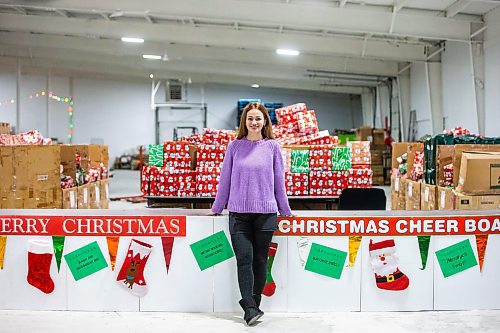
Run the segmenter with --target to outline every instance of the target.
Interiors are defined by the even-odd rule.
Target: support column
[[[50,138],[51,137],[50,128],[50,105],[49,100],[50,102],[49,95],[50,88],[51,72],[49,68],[46,78],[45,96],[46,108],[46,121],[45,136]]]
[[[361,100],[362,105],[363,125],[366,126],[373,126],[374,110],[373,99],[374,101],[372,89],[368,88],[364,88],[362,89]]]
[[[443,125],[443,107],[442,86],[441,63],[433,62],[427,62],[426,64],[427,80],[430,100],[431,120],[431,126],[433,134],[437,134],[442,132],[444,128]]]
[[[470,42],[469,47],[471,60],[472,76],[474,84],[477,117],[479,134],[485,134],[486,123],[485,118],[486,118],[485,105],[485,92],[484,88],[485,76],[484,48],[483,43],[475,42]]]
[[[406,142],[409,125],[409,121],[411,105],[411,88],[409,71],[405,71],[397,77],[398,89],[399,101],[400,105],[401,141]]]
[[[16,134],[17,134],[21,133],[20,124],[20,114],[21,110],[20,107],[21,95],[20,91],[21,83],[21,61],[18,57],[17,62],[17,70],[16,91]]]

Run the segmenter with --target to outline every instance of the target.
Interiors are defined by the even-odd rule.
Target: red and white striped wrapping
[[[451,164],[448,164],[443,167],[444,173],[444,180],[440,182],[439,186],[453,186],[454,168],[453,163],[449,163]]]
[[[7,134],[0,134],[0,145],[51,145],[53,141],[49,138],[45,138],[36,130],[33,130],[15,135]]]
[[[305,103],[297,103],[297,104],[286,106],[282,108],[275,109],[275,112],[278,124],[280,125],[297,122],[297,113],[301,111],[307,111],[307,108]]]
[[[70,188],[75,187],[75,184],[73,179],[71,176],[61,175],[61,187],[62,189],[66,189]]]
[[[101,179],[101,175],[100,168],[98,167],[90,167],[87,172],[85,176],[85,183],[89,183],[96,182]]]
[[[413,168],[410,172],[409,176],[411,180],[418,181],[422,179],[423,177],[424,157],[424,152],[422,151],[416,151],[414,157]]]
[[[306,173],[297,173],[285,172],[285,184],[288,197],[289,196],[305,196],[309,195],[309,175]]]
[[[309,161],[309,169],[315,171],[328,170],[332,170],[332,151],[333,145],[314,145],[310,146]]]
[[[196,179],[196,196],[201,197],[215,197],[217,193],[218,185],[220,180],[220,176],[221,168],[219,167],[208,167],[204,168],[197,168]]]
[[[310,134],[315,133],[319,131],[318,123],[315,114],[314,110],[309,110],[311,111],[302,111],[298,112],[296,117],[297,119],[297,127],[299,132],[305,134]]]
[[[368,188],[372,187],[373,170],[369,169],[351,169],[347,171],[349,172],[349,174],[347,180],[347,184],[349,188]]]
[[[471,133],[470,131],[465,128],[459,126],[454,128],[453,128],[448,131],[445,130],[444,133],[451,134],[455,136],[468,135],[472,134]]]
[[[351,148],[351,163],[354,164],[371,164],[370,142],[368,141],[350,141],[348,142],[347,142],[346,146]]]

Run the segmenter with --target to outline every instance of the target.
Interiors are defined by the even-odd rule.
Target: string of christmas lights
[[[52,100],[57,102],[68,103],[68,115],[69,119],[68,130],[68,140],[71,145],[74,132],[73,116],[74,110],[74,106],[73,108],[74,102],[72,96],[62,97],[57,95],[52,92],[49,92],[48,97]],[[44,97],[47,93],[43,90],[34,93],[28,96],[29,99],[31,99],[40,97]],[[16,103],[16,99],[12,98],[11,99],[7,99],[0,101],[0,106]]]

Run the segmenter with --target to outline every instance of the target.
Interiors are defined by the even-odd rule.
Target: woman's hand
[[[280,215],[280,217],[284,217],[288,218],[297,217],[297,214],[292,213],[291,215]]]
[[[220,213],[211,212],[207,215],[210,216],[222,216],[222,214]]]

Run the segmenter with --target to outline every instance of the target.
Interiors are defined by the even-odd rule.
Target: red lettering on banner
[[[448,216],[397,217],[296,217],[292,218],[284,217],[278,219],[278,229],[275,234],[278,236],[348,236],[355,235],[386,236],[439,235],[493,234],[500,234],[500,215],[494,215],[492,216]]]
[[[0,215],[0,235],[42,235],[51,236],[55,235],[60,236],[162,236],[181,237],[186,236],[186,216],[27,216],[20,215],[12,216]]]

